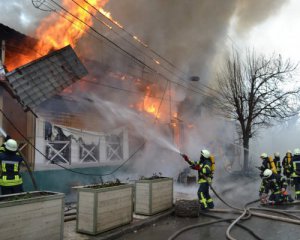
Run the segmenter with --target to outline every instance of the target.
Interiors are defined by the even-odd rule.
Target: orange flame
[[[111,13],[104,10],[105,9],[100,8],[99,10],[103,15],[109,19],[115,24],[119,27],[122,28],[123,28],[123,26],[112,18]]]
[[[77,0],[77,2],[80,6],[76,5],[71,1],[67,0],[63,0],[63,5],[74,17],[67,13],[59,13],[63,17],[58,18],[57,14],[53,13],[44,19],[36,31],[36,36],[38,40],[37,44],[33,47],[31,55],[21,56],[8,66],[6,67],[10,70],[20,66],[38,58],[46,54],[52,50],[59,49],[69,44],[73,47],[75,47],[78,41],[85,33],[90,28],[86,25],[92,25],[92,17],[87,11],[94,14],[96,10],[83,0]],[[109,0],[89,0],[90,4],[100,8],[104,7]]]
[[[151,92],[152,90],[150,86],[147,86],[146,89],[146,94],[143,101],[143,107],[144,111],[145,111],[154,115],[158,118],[161,116],[158,114],[158,110],[160,102],[159,99],[154,99],[156,98],[151,97]]]

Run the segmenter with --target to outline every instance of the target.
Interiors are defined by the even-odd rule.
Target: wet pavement
[[[173,209],[150,217],[135,215],[132,223],[108,232],[94,236],[76,233],[76,221],[65,222],[64,229],[64,239],[69,240],[107,240],[111,239],[120,240],[168,240],[170,237],[181,229],[192,225],[204,223],[215,220],[215,218],[201,215],[195,218],[184,218],[175,216]],[[276,240],[295,240],[300,239],[300,226],[296,224],[273,220],[255,216],[251,216],[248,220],[244,220],[240,223],[256,233],[261,238],[256,238],[246,231],[235,225],[230,233],[234,239],[249,240],[253,239]],[[238,188],[236,184],[227,184],[221,185],[222,180],[216,183],[216,191],[221,194],[222,198],[235,207],[243,208],[243,205],[257,198],[257,191],[259,184],[259,179],[246,179],[238,180],[238,186],[243,186]],[[193,228],[184,232],[173,238],[177,240],[202,239],[208,240],[221,239],[226,239],[226,231],[230,223],[226,222],[221,222],[200,227]],[[190,200],[196,198],[197,185],[191,186],[185,186],[175,185],[174,190],[174,201],[182,199],[186,199]],[[300,217],[300,205],[289,205],[287,206],[270,206],[268,209],[299,211],[291,214]],[[237,218],[240,214],[214,212],[210,211],[208,212],[215,217],[230,218]],[[212,195],[216,205],[216,209],[225,209],[230,210],[230,208],[222,203],[213,193]],[[293,219],[295,218],[278,213],[254,210],[258,213]],[[258,202],[251,207],[262,207]]]
[[[64,239],[73,240],[106,240],[110,239],[121,240],[166,240],[179,230],[188,226],[211,221],[216,219],[209,217],[200,215],[198,218],[184,218],[175,216],[173,211],[164,212],[164,215],[161,214],[143,219],[135,219],[134,222],[130,224],[103,234],[92,236],[76,233],[75,229],[76,221],[65,222],[65,234]],[[266,240],[285,239],[300,239],[300,229],[299,225],[278,221],[253,216],[248,220],[242,221],[242,225],[246,226],[256,233],[260,238]],[[229,225],[227,222],[221,222],[191,229],[179,235],[174,239],[178,240],[199,239],[213,240],[216,239],[226,239],[226,231]],[[237,239],[246,240],[257,239],[249,233],[235,225],[231,232],[231,236]],[[225,218],[237,218],[239,215],[234,214],[209,212],[209,214]],[[258,212],[276,216],[287,217],[283,215],[260,211]],[[299,207],[293,206],[288,209],[300,209]]]

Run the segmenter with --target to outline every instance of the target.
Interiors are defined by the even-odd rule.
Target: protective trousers
[[[214,204],[212,199],[209,193],[209,186],[208,182],[203,182],[199,184],[199,188],[197,193],[198,197],[201,207],[202,211],[203,210],[210,208],[210,209],[214,208]]]
[[[276,203],[282,203],[284,199],[284,198],[283,194],[279,193],[272,193],[269,198],[269,201],[274,201]]]
[[[23,192],[23,186],[21,183],[20,185],[10,186],[1,186],[1,189],[2,195],[12,194],[19,193]]]

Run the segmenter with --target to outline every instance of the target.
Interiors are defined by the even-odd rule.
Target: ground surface
[[[177,217],[169,211],[165,215],[150,217],[135,216],[134,222],[116,230],[119,233],[113,237],[113,230],[110,234],[102,234],[95,236],[90,236],[76,233],[75,229],[76,221],[65,222],[64,239],[67,240],[113,239],[118,240],[167,240],[175,233],[179,230],[185,227],[196,224],[216,220],[214,218],[201,215],[196,218],[187,218]],[[261,179],[236,176],[229,176],[215,180],[214,185],[217,191],[227,203],[235,207],[242,208],[244,204],[258,198],[258,190]],[[300,227],[299,225],[252,216],[249,220],[244,221],[241,223],[254,231],[261,239],[268,240],[287,239],[289,240],[300,239]],[[226,239],[226,233],[229,223],[222,222],[192,229],[182,233],[175,238],[176,240],[203,239],[209,240],[220,239]],[[195,199],[198,185],[189,186],[179,185],[175,185],[174,190],[174,200],[185,199]],[[231,236],[237,239],[246,240],[257,239],[244,230],[238,227],[234,227],[231,232]],[[300,205],[283,206],[270,207],[270,209],[295,210],[300,211]],[[240,215],[229,213],[209,213],[224,218],[236,218]],[[221,209],[231,209],[225,205],[212,193],[214,199],[216,204],[216,208]],[[289,217],[281,214],[267,212],[258,212],[261,213],[288,218]],[[140,223],[146,223],[143,227],[134,228]],[[261,207],[259,203],[251,205],[255,207]],[[292,213],[300,217],[300,213]]]

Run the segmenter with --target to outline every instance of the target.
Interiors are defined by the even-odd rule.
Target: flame
[[[123,26],[113,19],[110,12],[105,11],[103,8],[100,8],[99,11],[100,12],[106,17],[112,21],[112,22],[118,26],[118,27],[123,28]]]
[[[160,100],[155,98],[151,97],[153,89],[149,86],[147,86],[146,89],[146,94],[144,98],[143,104],[144,108],[144,112],[145,111],[152,114],[157,118],[160,118],[160,114],[158,113],[158,109],[160,104]]]
[[[75,18],[65,12],[59,14],[63,17],[58,17],[56,13],[53,13],[43,20],[40,25],[37,29],[35,34],[38,41],[36,45],[33,48],[30,54],[25,56],[21,55],[12,63],[6,67],[11,70],[27,63],[49,53],[52,49],[53,50],[59,49],[66,46],[70,44],[74,48],[79,40],[85,33],[90,28],[86,25],[92,25],[92,17],[87,11],[94,14],[97,11],[89,5],[89,4],[97,6],[97,8],[101,8],[105,6],[109,0],[90,0],[88,5],[84,0],[77,0],[77,2],[80,6],[77,5],[68,0],[63,0],[63,5]]]

